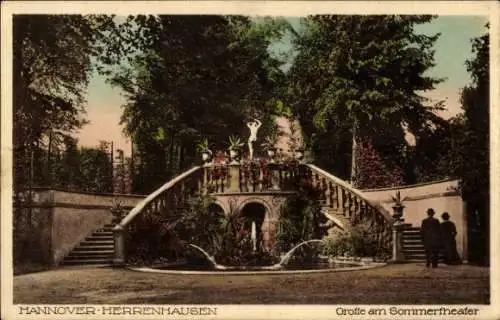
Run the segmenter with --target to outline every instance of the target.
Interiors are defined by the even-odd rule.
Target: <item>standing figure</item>
[[[247,125],[250,130],[250,136],[248,140],[249,154],[249,160],[253,159],[253,145],[252,145],[257,139],[257,132],[260,127],[261,127],[262,123],[258,119],[254,119],[256,120],[247,123]]]
[[[444,260],[445,264],[457,264],[462,263],[456,247],[456,240],[455,238],[457,233],[455,224],[449,220],[450,216],[446,211],[441,216],[444,221],[441,223],[442,245]]]
[[[433,268],[437,267],[438,263],[440,230],[440,222],[433,217],[435,213],[433,209],[429,208],[427,212],[428,217],[422,220],[420,232],[421,238],[424,245],[426,258],[426,267],[430,267],[431,263]]]

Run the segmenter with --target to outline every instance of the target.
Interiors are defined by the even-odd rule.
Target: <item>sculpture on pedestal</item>
[[[250,136],[248,140],[249,154],[249,159],[252,160],[253,158],[253,144],[257,139],[257,132],[259,128],[260,128],[262,124],[260,120],[256,119],[255,120],[247,123],[247,125],[250,130]]]

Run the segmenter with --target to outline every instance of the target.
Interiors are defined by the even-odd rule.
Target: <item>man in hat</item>
[[[427,212],[428,217],[422,220],[420,232],[421,238],[424,245],[426,258],[426,267],[430,267],[431,263],[433,268],[437,267],[438,263],[439,247],[440,241],[440,222],[433,217],[435,213],[433,209],[429,208]]]

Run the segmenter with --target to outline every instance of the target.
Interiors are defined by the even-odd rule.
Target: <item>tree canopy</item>
[[[131,35],[129,39],[138,50],[134,53],[125,53],[130,64],[121,66],[118,72],[111,73],[112,84],[117,85],[126,92],[127,101],[122,118],[126,133],[132,137],[140,163],[139,175],[141,180],[135,186],[136,191],[149,192],[196,161],[196,143],[206,137],[212,144],[211,148],[222,149],[228,136],[232,134],[245,135],[245,121],[258,117],[262,120],[270,120],[276,103],[275,98],[278,86],[283,80],[283,74],[279,67],[281,63],[270,56],[267,47],[274,38],[279,37],[284,24],[271,20],[263,24],[256,24],[246,17],[236,16],[137,16],[127,18],[126,27]],[[264,121],[263,132],[272,130],[272,121]]]
[[[43,171],[44,167],[37,167],[30,171],[30,162],[36,166],[41,160],[39,153],[41,149],[48,149],[50,154],[51,149],[64,144],[65,139],[70,138],[75,129],[79,128],[86,122],[83,120],[86,88],[92,68],[92,57],[99,53],[98,46],[102,42],[112,17],[104,16],[61,15],[16,15],[13,19],[13,103],[14,107],[13,118],[14,125],[13,136],[15,169],[14,182],[16,189],[34,178],[29,176],[31,172],[39,173]]]
[[[407,145],[404,137],[406,128],[418,138],[422,130],[436,118],[432,112],[438,107],[422,96],[421,92],[432,89],[442,80],[429,77],[424,73],[434,65],[433,45],[439,35],[428,36],[414,32],[414,25],[431,22],[432,16],[311,16],[306,19],[304,30],[294,41],[298,54],[289,74],[290,88],[290,101],[301,122],[306,137],[315,137],[309,143],[319,163],[342,177],[356,180],[357,168],[355,159],[357,139],[369,139],[384,161],[391,166],[404,167]],[[347,171],[351,167],[351,174]]]

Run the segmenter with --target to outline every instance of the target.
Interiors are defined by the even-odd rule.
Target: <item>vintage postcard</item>
[[[500,318],[498,257],[499,127],[499,5],[495,2],[412,1],[378,2],[225,1],[111,2],[92,1],[2,2],[1,183],[1,319],[496,319]]]

